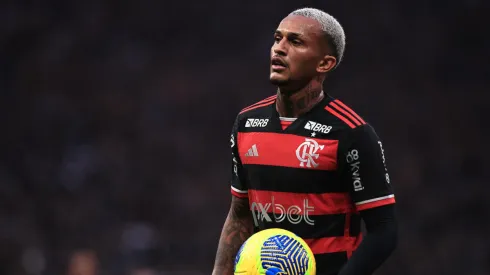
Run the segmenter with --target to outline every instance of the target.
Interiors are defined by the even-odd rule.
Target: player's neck
[[[279,88],[277,92],[276,109],[280,117],[298,117],[303,114],[310,110],[324,98],[324,94],[322,88],[322,83],[311,83],[303,88],[299,90],[295,91],[287,91],[283,89]]]

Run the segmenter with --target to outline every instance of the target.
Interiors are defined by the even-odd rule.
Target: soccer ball
[[[316,264],[314,256],[309,246],[300,237],[289,231],[277,228],[273,228],[260,231],[252,235],[240,248],[235,258],[234,267],[234,275],[316,275]]]

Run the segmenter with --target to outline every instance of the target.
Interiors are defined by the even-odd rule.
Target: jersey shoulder
[[[331,98],[321,111],[322,122],[327,123],[338,130],[350,132],[355,129],[359,128],[363,128],[369,124],[356,112],[349,106],[338,99]]]
[[[237,115],[241,118],[247,118],[256,115],[263,115],[268,112],[266,111],[267,107],[275,103],[275,101],[277,97],[277,95],[273,95],[273,96],[268,97],[248,106],[242,109]]]
[[[248,106],[242,109],[237,115],[235,121],[234,129],[239,132],[243,130],[242,126],[243,127],[247,127],[248,124],[252,125],[263,125],[262,128],[268,123],[270,116],[270,106],[276,102],[277,95],[273,95]]]

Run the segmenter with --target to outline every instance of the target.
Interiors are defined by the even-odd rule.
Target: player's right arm
[[[242,170],[242,166],[238,152],[238,118],[234,124],[231,137],[232,161],[232,171],[231,190],[232,196],[231,205],[226,219],[222,229],[212,275],[232,275],[234,267],[234,260],[237,253],[242,244],[253,234],[253,221],[249,206],[248,196],[248,192],[246,184],[246,178]]]
[[[230,209],[222,230],[219,242],[213,271],[213,275],[233,275],[234,261],[235,257],[241,245],[252,235],[253,229],[253,222],[249,208],[248,199],[232,196],[232,200]]]

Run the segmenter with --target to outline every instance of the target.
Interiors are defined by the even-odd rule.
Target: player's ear
[[[336,65],[337,61],[335,57],[330,55],[325,55],[321,61],[319,63],[317,67],[317,72],[322,73],[326,73],[332,70]]]

